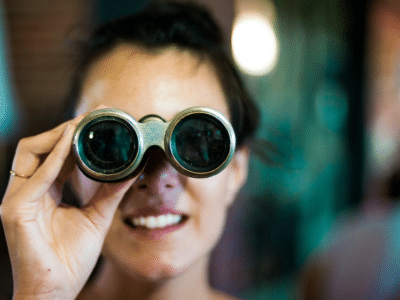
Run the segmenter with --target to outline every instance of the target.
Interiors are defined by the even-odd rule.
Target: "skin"
[[[206,275],[210,252],[217,242],[223,229],[227,210],[245,179],[247,168],[247,151],[238,151],[234,160],[221,174],[205,179],[198,179],[187,177],[177,172],[167,161],[162,151],[149,151],[150,160],[158,163],[147,165],[139,178],[127,192],[116,213],[103,248],[103,253],[106,258],[105,266],[99,276],[82,294],[82,299],[93,297],[94,293],[98,299],[112,299],[114,295],[123,293],[125,297],[143,295],[143,299],[192,299],[194,292],[201,299],[218,298],[222,297],[209,288]],[[199,58],[188,52],[183,52],[170,48],[156,54],[150,54],[145,51],[130,45],[121,45],[92,66],[85,82],[81,99],[77,109],[77,115],[91,110],[100,104],[120,109],[130,114],[137,120],[149,114],[156,114],[167,120],[171,119],[179,112],[192,106],[205,106],[213,108],[229,117],[228,107],[223,92],[212,67],[208,62],[200,62]],[[141,208],[165,206],[183,213],[188,219],[183,227],[158,239],[134,236],[124,222],[124,217],[133,214]],[[84,204],[101,185],[89,179],[77,171],[74,181],[75,188]],[[114,287],[110,287],[110,277],[116,279],[111,283]],[[139,284],[125,284],[126,282]]]
[[[13,272],[14,292],[13,299],[75,299],[85,283],[99,256],[105,236],[110,226],[116,209],[124,194],[135,179],[117,184],[103,184],[87,205],[81,208],[69,207],[60,204],[62,187],[66,180],[70,176],[74,163],[70,155],[71,145],[74,129],[83,116],[79,116],[73,120],[65,123],[50,131],[31,137],[23,139],[19,142],[13,162],[12,169],[30,177],[11,176],[1,206],[1,218],[9,251]]]
[[[153,150],[148,153],[150,159],[140,176],[120,183],[102,184],[89,180],[76,168],[71,148],[74,129],[87,112],[107,106],[122,109],[137,119],[149,114],[157,114],[168,120],[183,109],[198,105],[212,107],[228,117],[228,110],[225,98],[212,66],[190,53],[171,48],[152,54],[132,45],[120,45],[100,59],[91,66],[84,82],[82,94],[76,113],[77,117],[48,132],[21,140],[18,145],[12,169],[21,174],[33,175],[29,178],[11,177],[1,207],[1,217],[5,232],[13,270],[14,290],[14,299],[227,299],[231,298],[209,288],[207,273],[210,252],[216,244],[225,224],[226,213],[236,194],[245,181],[247,172],[248,152],[245,146],[237,150],[231,163],[218,175],[205,179],[188,178],[174,170],[166,159],[163,151]],[[139,234],[123,222],[126,218],[150,209],[161,209],[172,209],[185,216],[186,220],[179,228],[155,238],[148,234]],[[69,177],[82,203],[82,208],[70,207],[60,204],[62,187]],[[85,285],[101,252],[105,258],[105,263],[92,281]]]

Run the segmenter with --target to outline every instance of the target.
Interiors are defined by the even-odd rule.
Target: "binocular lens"
[[[113,120],[104,120],[87,125],[81,134],[81,139],[80,144],[82,148],[83,159],[93,170],[100,173],[109,174],[116,173],[125,168],[135,159],[137,152],[138,145],[136,134],[127,126],[119,121]]]
[[[175,128],[171,140],[173,146],[172,152],[178,162],[187,169],[198,172],[208,172],[213,170],[220,166],[228,157],[230,150],[230,140],[229,135],[224,125],[220,123],[217,119],[204,114],[193,114],[182,119]]]
[[[118,109],[108,108],[94,111],[86,116],[78,125],[74,135],[73,146],[79,168],[90,178],[103,182],[114,182],[123,180],[140,172],[146,164],[149,158],[145,152],[151,147],[159,147],[164,150],[166,157],[176,170],[187,176],[198,178],[204,178],[216,174],[225,168],[232,158],[235,148],[235,138],[233,129],[228,121],[218,112],[206,107],[193,107],[178,113],[168,122],[156,115],[147,115],[138,122],[130,115]]]

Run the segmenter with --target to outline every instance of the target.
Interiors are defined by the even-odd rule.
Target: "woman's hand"
[[[83,116],[63,124],[52,130],[33,137],[22,139],[18,145],[12,168],[17,174],[32,175],[28,179],[12,175],[1,206],[1,217],[5,232],[12,265],[14,284],[14,299],[75,299],[90,275],[98,259],[107,232],[119,203],[134,179],[122,183],[102,184],[91,201],[82,208],[71,207],[61,204],[63,186],[73,169],[73,157],[70,153],[74,129]]]

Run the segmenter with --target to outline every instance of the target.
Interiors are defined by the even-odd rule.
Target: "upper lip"
[[[188,216],[187,215],[180,211],[165,206],[162,206],[158,207],[146,207],[140,208],[131,213],[127,214],[125,214],[124,219],[128,218],[143,217],[152,216],[156,216],[168,214],[175,214],[179,215]]]

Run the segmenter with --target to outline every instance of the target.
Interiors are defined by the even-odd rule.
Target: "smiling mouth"
[[[183,224],[188,218],[186,215],[177,214],[167,213],[169,214],[165,214],[154,216],[142,216],[130,218],[125,219],[124,222],[131,227],[135,229],[144,229],[151,230],[168,228],[179,225]]]

